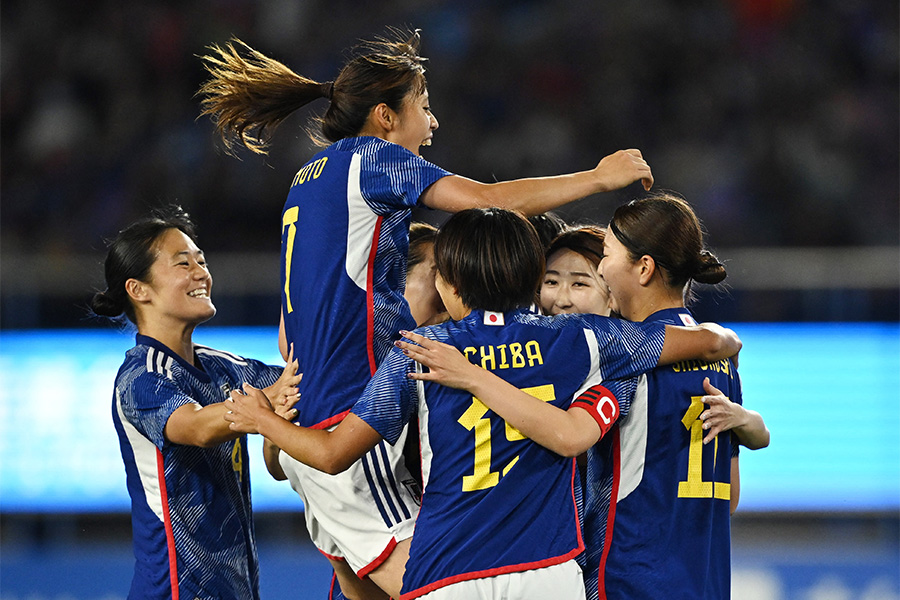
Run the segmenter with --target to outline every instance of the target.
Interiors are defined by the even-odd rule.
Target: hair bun
[[[717,258],[717,257],[707,250],[703,250],[698,257],[696,269],[692,279],[700,283],[709,284],[718,284],[726,278],[727,274],[725,267]]]
[[[96,314],[100,316],[109,317],[113,318],[122,315],[124,309],[120,302],[118,302],[105,291],[101,291],[96,293],[93,297],[91,303],[91,310]]]

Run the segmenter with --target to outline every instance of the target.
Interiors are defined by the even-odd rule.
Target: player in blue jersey
[[[192,343],[193,328],[216,314],[210,296],[212,281],[203,252],[196,246],[192,224],[179,208],[137,222],[121,231],[111,244],[105,264],[107,291],[97,293],[92,301],[93,313],[122,321],[126,318],[137,325],[136,345],[128,351],[116,377],[112,413],[125,466],[128,491],[131,498],[135,570],[128,598],[153,599],[201,598],[213,600],[259,598],[257,552],[252,518],[248,459],[245,437],[229,429],[222,403],[230,391],[251,380],[271,394],[296,396],[295,367],[285,369]]]
[[[533,401],[482,370],[474,369],[451,348],[412,334],[423,347],[400,344],[432,370],[418,377],[468,389],[529,437],[564,455],[589,450],[584,531],[587,548],[586,586],[589,598],[725,598],[730,596],[730,515],[737,506],[739,491],[737,443],[756,449],[768,445],[769,434],[759,414],[741,407],[741,388],[733,361],[684,361],[658,368],[641,378],[637,394],[611,435],[598,441],[594,426],[577,410],[564,412]],[[695,319],[684,306],[692,281],[715,283],[724,279],[724,267],[704,248],[699,222],[686,202],[668,195],[631,202],[617,210],[607,231],[601,273],[609,288],[612,309],[632,320],[646,323],[693,324]]]
[[[603,255],[604,229],[590,225],[585,225],[564,230],[549,243],[546,254],[547,262],[540,289],[540,306],[545,315],[566,314],[564,313],[609,315],[609,300],[606,284],[599,278],[598,267]]]
[[[638,150],[621,150],[602,159],[594,169],[571,174],[485,184],[453,174],[421,158],[420,147],[430,145],[438,123],[431,111],[422,58],[418,53],[418,31],[411,36],[362,44],[332,82],[320,83],[304,77],[236,40],[222,47],[214,46],[203,60],[210,77],[200,89],[203,113],[212,116],[229,152],[241,145],[264,154],[268,134],[291,113],[317,99],[329,100],[314,137],[326,147],[300,168],[293,180],[282,213],[282,313],[286,343],[293,343],[304,377],[301,386],[304,400],[298,424],[327,430],[344,419],[401,330],[416,326],[403,295],[411,209],[420,206],[452,212],[475,206],[502,206],[535,215],[591,194],[621,188],[640,179],[649,190],[653,175]],[[357,597],[373,592],[359,587],[353,576],[368,577],[392,595],[380,582],[399,581],[418,507],[410,476],[392,447],[382,447],[341,478],[325,478],[282,455],[284,470],[306,505],[305,518],[314,543],[331,561],[346,592]],[[397,507],[397,514],[376,511],[379,498],[386,494]],[[335,495],[343,498],[336,510]]]
[[[415,383],[407,376],[415,370],[413,361],[396,348],[383,363],[350,414],[331,432],[275,423],[266,400],[248,385],[248,395],[233,394],[233,413],[226,416],[237,430],[261,433],[298,460],[329,473],[341,472],[383,439],[396,444],[411,416],[418,414],[425,488],[404,576],[401,599],[428,595],[435,598],[466,597],[495,593],[524,598],[582,597],[581,572],[573,560],[583,550],[574,497],[574,461],[543,449],[495,418],[470,394],[436,385]],[[654,324],[643,326],[599,317],[568,315],[549,319],[528,310],[543,272],[543,252],[533,228],[520,215],[499,209],[475,209],[456,214],[441,228],[436,241],[437,287],[453,321],[419,330],[430,337],[448,341],[478,362],[553,405],[566,408],[581,391],[601,384],[626,397],[630,384],[613,379],[635,375],[663,361],[681,360],[687,356],[726,356],[740,346],[731,333],[703,328],[671,328]],[[601,428],[612,421],[606,411],[617,406],[605,389],[597,398],[584,398],[579,404]]]

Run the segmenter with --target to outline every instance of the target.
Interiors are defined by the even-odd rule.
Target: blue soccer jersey
[[[703,380],[705,376],[733,402],[742,402],[739,377],[730,359],[716,362],[688,361],[657,368],[641,378],[629,412],[610,433],[589,451],[587,484],[585,492],[586,590],[588,599],[717,599],[730,598],[730,470],[732,457],[737,455],[737,445],[731,433],[719,434],[713,443],[702,445],[704,433],[699,416],[703,410]],[[685,308],[661,310],[644,321],[677,325],[697,324]]]
[[[411,214],[425,188],[449,173],[400,146],[377,138],[364,137],[341,140],[315,156],[295,176],[283,210],[282,247],[283,312],[288,343],[292,343],[304,377],[299,387],[304,399],[298,422],[305,427],[328,427],[343,418],[357,399],[402,329],[412,329],[416,326],[404,297]]]
[[[252,518],[248,459],[245,436],[208,448],[172,444],[164,438],[164,429],[171,414],[181,406],[195,403],[203,406],[224,401],[231,389],[239,389],[245,381],[262,388],[274,384],[283,369],[195,344],[196,367],[190,365],[164,345],[148,336],[137,335],[136,346],[128,351],[116,378],[112,414],[121,449],[132,506],[133,541],[136,564],[129,599],[235,599],[258,598],[258,563]]]
[[[378,370],[353,411],[393,444],[412,415],[419,415],[424,493],[403,581],[403,599],[414,598],[452,583],[560,564],[577,556],[583,549],[574,492],[575,462],[536,444],[505,423],[477,399],[460,390],[409,379],[406,374],[415,368],[415,363],[395,349]],[[630,377],[656,366],[664,339],[664,327],[656,324],[637,325],[601,317],[572,315],[548,318],[522,310],[500,313],[474,311],[462,320],[420,329],[421,334],[454,345],[472,361],[540,399],[566,409],[581,392],[609,379]]]

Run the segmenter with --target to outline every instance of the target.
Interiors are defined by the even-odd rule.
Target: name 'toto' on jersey
[[[306,427],[325,428],[342,420],[390,349],[400,330],[416,327],[404,296],[411,213],[425,188],[449,173],[396,144],[372,137],[342,139],[313,157],[295,176],[282,212],[282,305],[286,335],[304,376],[299,388],[305,402],[297,422]]]

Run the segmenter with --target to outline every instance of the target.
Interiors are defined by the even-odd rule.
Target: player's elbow
[[[283,481],[287,479],[286,475],[280,464],[276,462],[272,463],[266,461],[267,470],[272,478],[277,481]]]
[[[212,428],[208,429],[201,429],[197,431],[191,445],[205,449],[212,448],[227,441],[238,438],[240,434],[229,431],[223,433],[219,428]]]
[[[713,362],[721,357],[726,347],[726,341],[724,335],[707,330],[705,348],[704,354],[702,358],[706,361]]]
[[[735,353],[731,351],[733,344],[726,336],[727,334],[709,331],[707,335],[707,340],[705,344],[705,351],[702,359],[708,362],[714,362]]]
[[[568,458],[574,458],[584,453],[593,443],[594,439],[588,440],[573,429],[568,431],[561,431],[556,433],[552,441],[552,445],[549,449],[562,456]]]
[[[279,471],[269,470],[269,472],[272,478],[277,481],[282,481],[287,480],[287,476],[285,475],[283,471]]]
[[[768,429],[766,428],[763,434],[752,440],[752,443],[745,445],[751,450],[756,450],[768,447],[770,440],[770,434]]]
[[[344,472],[351,467],[354,461],[353,461],[341,456],[322,456],[315,468],[329,475],[337,475]]]

